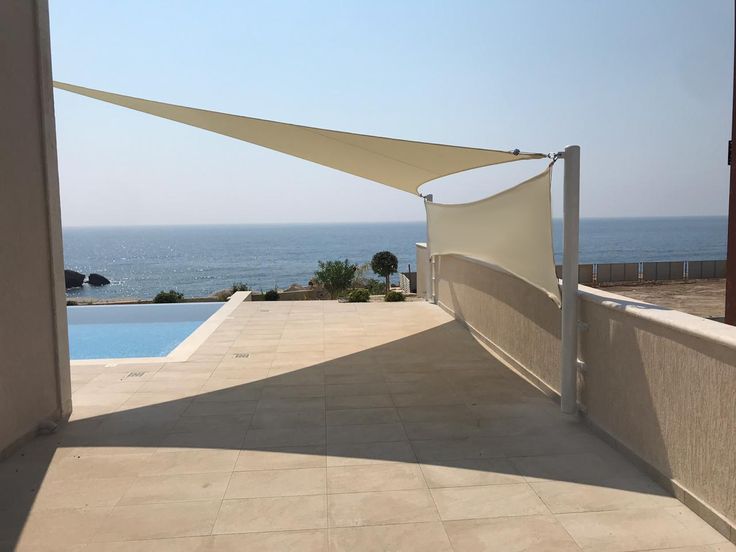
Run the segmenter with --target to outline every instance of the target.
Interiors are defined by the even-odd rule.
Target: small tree
[[[336,299],[340,293],[351,287],[351,286],[357,267],[346,259],[342,261],[337,260],[333,261],[318,261],[319,268],[315,273],[315,278],[330,294],[331,299]]]
[[[381,251],[374,255],[371,261],[371,269],[377,274],[385,278],[386,288],[386,293],[390,292],[390,276],[398,271],[398,260],[396,256],[389,251]]]

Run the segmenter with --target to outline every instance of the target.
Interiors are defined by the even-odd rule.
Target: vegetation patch
[[[161,291],[154,297],[153,302],[156,303],[178,303],[182,302],[184,298],[183,294],[172,289],[168,291]]]
[[[355,289],[351,291],[348,295],[348,302],[368,302],[370,298],[370,293],[368,289],[360,288],[359,289]]]
[[[318,261],[319,268],[315,273],[315,278],[324,288],[330,295],[330,299],[337,299],[343,292],[351,287],[358,267],[346,259],[343,261],[338,260],[330,261]]]
[[[403,293],[398,291],[390,291],[386,294],[385,298],[385,302],[401,302],[405,301],[405,297]]]

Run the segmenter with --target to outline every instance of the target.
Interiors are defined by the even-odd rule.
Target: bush
[[[273,289],[268,291],[264,294],[264,300],[267,301],[278,301],[280,296],[277,290]]]
[[[250,291],[249,287],[246,283],[242,282],[236,282],[231,286],[232,293],[240,292],[245,291]]]
[[[386,294],[385,298],[385,302],[401,302],[405,301],[405,298],[402,292],[396,291],[390,291]]]
[[[342,292],[351,287],[352,282],[358,267],[346,259],[342,261],[337,260],[333,261],[318,261],[319,268],[315,273],[315,278],[330,294],[331,299],[336,299]]]
[[[366,263],[359,266],[356,271],[351,285],[355,288],[364,288],[368,290],[371,295],[381,295],[386,293],[385,284],[374,278],[367,276],[372,272],[370,263]]]
[[[370,298],[370,294],[369,290],[360,288],[359,289],[355,289],[351,291],[348,295],[348,302],[368,302]]]
[[[177,303],[182,302],[184,295],[172,289],[168,291],[161,291],[154,297],[153,302],[156,303]]]
[[[66,303],[67,306],[78,306],[78,302],[73,300],[67,300]]]
[[[385,278],[385,290],[387,294],[390,290],[390,276],[398,271],[398,260],[396,256],[389,251],[381,251],[374,255],[371,261],[371,267],[374,273]]]

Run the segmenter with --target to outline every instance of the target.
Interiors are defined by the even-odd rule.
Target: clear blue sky
[[[125,94],[201,108],[355,132],[480,147],[550,152],[575,142],[582,146],[582,216],[723,215],[727,210],[728,171],[725,154],[730,131],[733,55],[733,4],[730,0],[418,1],[325,2],[161,1],[50,1],[54,78],[62,81]],[[214,134],[59,91],[55,95],[64,225],[236,223],[423,220],[422,200],[403,192]],[[441,202],[460,202],[487,196],[543,169],[544,160],[471,171],[424,186]],[[554,208],[559,214],[561,169],[554,179]]]

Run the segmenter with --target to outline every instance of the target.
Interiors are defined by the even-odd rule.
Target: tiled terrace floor
[[[679,550],[683,552],[736,551],[716,532],[577,423],[559,415],[556,405],[492,358],[469,334],[438,308],[424,303],[354,305],[331,302],[289,303],[244,303],[186,364],[73,367],[75,412],[70,423],[51,436],[37,438],[0,466],[0,549],[75,551],[154,551],[267,550],[570,551]]]

